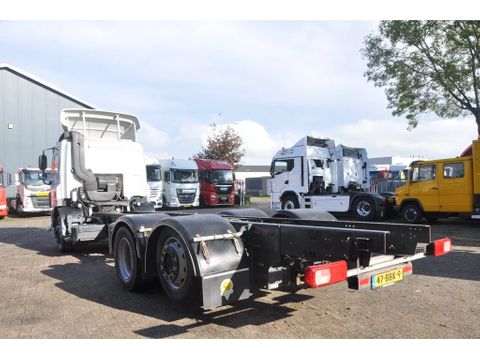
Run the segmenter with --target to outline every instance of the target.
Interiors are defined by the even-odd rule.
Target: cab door
[[[442,168],[439,178],[439,191],[440,207],[441,211],[450,212],[473,212],[473,185],[471,179],[472,167],[470,161],[458,161],[447,162],[443,164],[439,164]]]
[[[302,170],[303,166],[301,157],[294,157],[290,158],[275,159],[272,163],[271,170],[273,176],[272,183],[272,197],[278,198],[286,190],[291,190],[298,193],[303,191],[304,180],[303,178],[304,174]]]
[[[439,187],[437,175],[437,164],[430,165],[422,165],[414,166],[412,170],[412,177],[410,185],[409,194],[407,197],[419,200],[425,212],[436,212],[440,211],[439,196]]]

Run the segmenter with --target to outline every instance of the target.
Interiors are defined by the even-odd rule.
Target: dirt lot
[[[257,293],[254,300],[206,312],[171,303],[157,286],[139,294],[124,292],[116,281],[112,258],[105,254],[102,247],[92,245],[67,256],[58,252],[52,234],[48,231],[49,217],[42,216],[27,218],[8,218],[0,222],[0,338],[254,338],[480,338],[480,221],[441,220],[431,226],[434,238],[449,236],[454,240],[454,252],[444,257],[423,259],[414,263],[414,274],[395,286],[373,291],[351,291],[342,283],[320,289],[302,290],[295,294],[279,292]]]

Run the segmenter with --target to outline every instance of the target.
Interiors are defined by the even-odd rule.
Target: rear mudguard
[[[109,235],[110,249],[112,253],[115,247],[114,241],[116,233],[121,226],[127,227],[131,232],[136,242],[137,253],[141,262],[145,278],[157,277],[156,254],[157,245],[161,232],[168,228],[175,231],[186,246],[193,266],[194,276],[201,280],[202,286],[203,308],[208,309],[250,297],[249,266],[248,257],[241,237],[235,235],[236,231],[229,221],[218,215],[210,214],[197,214],[181,216],[169,216],[165,214],[146,214],[142,215],[124,215],[109,227]]]

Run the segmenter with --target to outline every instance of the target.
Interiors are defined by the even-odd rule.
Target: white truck
[[[159,161],[161,169],[163,186],[163,205],[168,208],[185,207],[198,207],[199,205],[200,190],[198,174],[198,168],[196,162],[192,160],[176,159],[164,159]]]
[[[146,163],[146,172],[148,188],[148,193],[147,197],[148,201],[154,205],[155,210],[159,209],[163,207],[163,184],[161,174],[161,168],[158,160],[154,159],[147,158]]]
[[[96,110],[66,109],[61,112],[60,121],[64,131],[56,145],[52,150],[52,182],[51,201],[52,211],[51,220],[58,247],[62,251],[69,251],[76,243],[105,239],[108,225],[124,213],[147,211],[152,211],[154,207],[146,202],[147,189],[144,152],[141,144],[137,142],[137,131],[140,126],[138,119],[133,116],[119,113]],[[45,171],[47,163],[45,152],[39,158],[39,168]]]
[[[142,147],[136,140],[136,131],[139,127],[139,121],[133,116],[95,110],[63,110],[61,120],[64,132],[52,153],[53,189],[55,206],[52,215],[52,226],[61,250],[78,242],[108,239],[109,251],[114,256],[116,277],[125,290],[134,291],[152,284],[157,278],[166,296],[175,302],[192,301],[207,310],[251,298],[260,289],[275,289],[283,291],[294,291],[304,287],[317,288],[341,282],[354,289],[382,288],[399,282],[412,273],[412,262],[426,256],[438,256],[451,252],[451,239],[445,238],[432,241],[430,227],[426,225],[412,225],[339,221],[326,212],[301,209],[279,210],[269,216],[258,209],[229,209],[219,214],[156,213],[151,203],[140,204],[147,192],[145,164]],[[39,159],[41,170],[46,169],[46,155],[42,154]]]
[[[272,184],[271,189],[271,204],[273,209],[285,209],[304,208],[321,210],[338,213],[353,213],[358,220],[371,220],[386,217],[387,204],[391,200],[379,194],[369,193],[368,157],[365,149],[348,147],[341,145],[335,146],[334,140],[307,136],[299,140],[293,147],[280,149],[273,158],[271,165]]]
[[[49,201],[51,173],[50,169],[46,169],[43,173],[39,168],[26,167],[28,168],[19,168],[15,175],[16,197],[9,200],[9,207],[11,212],[14,212],[21,216],[25,214],[43,213],[51,211],[51,207]]]

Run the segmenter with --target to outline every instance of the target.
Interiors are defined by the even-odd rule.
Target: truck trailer
[[[225,161],[208,159],[193,159],[197,164],[199,172],[200,188],[200,203],[204,206],[230,205],[234,205],[235,201],[235,192],[233,167]]]
[[[276,153],[272,160],[270,173],[272,177],[271,195],[272,209],[289,209],[300,208],[321,210],[338,213],[353,213],[357,220],[371,220],[384,218],[387,213],[387,206],[393,206],[394,198],[369,192],[370,183],[367,152],[362,148],[354,148],[341,145],[335,146],[334,140],[317,138],[306,136],[298,141],[293,147],[283,148]]]
[[[289,209],[276,211],[269,216],[257,209],[225,209],[218,214],[156,213],[150,203],[140,204],[145,197],[145,166],[142,149],[135,136],[140,122],[133,116],[95,110],[63,110],[61,120],[65,131],[54,151],[53,171],[56,196],[52,225],[58,243],[71,245],[85,240],[108,241],[109,251],[114,256],[116,276],[122,287],[130,291],[144,288],[157,278],[166,294],[171,300],[179,302],[192,301],[206,310],[251,298],[256,289],[273,289],[293,291],[306,287],[315,288],[342,282],[355,289],[377,289],[397,283],[412,272],[412,261],[431,255],[438,256],[452,251],[449,237],[432,241],[430,226],[379,223],[347,222],[339,221],[328,212],[309,209]],[[40,168],[46,168],[46,154],[39,157]]]
[[[434,220],[441,217],[446,217],[454,215],[469,216],[480,216],[480,140],[474,140],[470,149],[460,157],[445,159],[413,162],[410,166],[408,174],[408,183],[396,189],[396,207],[405,222],[414,223],[420,222],[424,216],[428,220]]]

